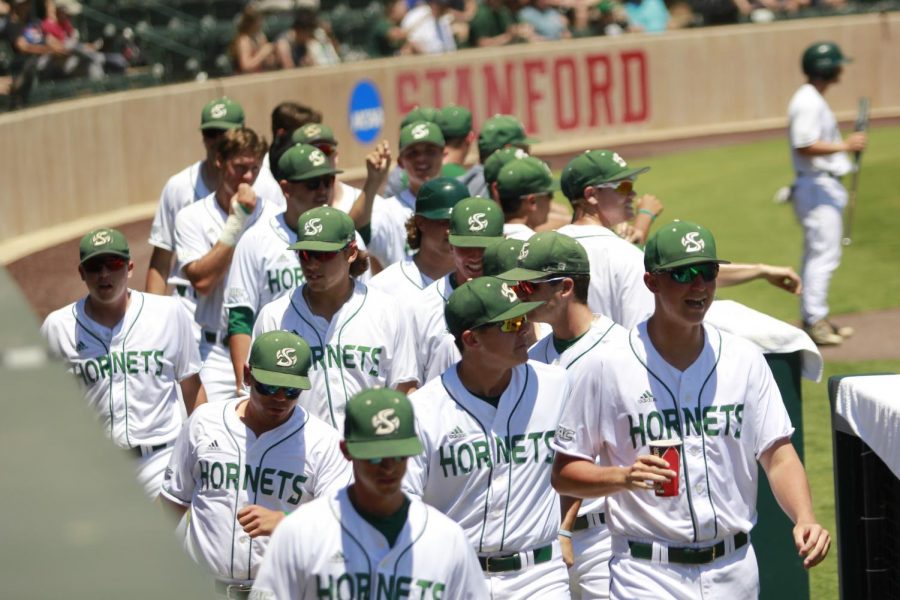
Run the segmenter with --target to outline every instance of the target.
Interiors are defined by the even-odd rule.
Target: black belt
[[[230,584],[216,580],[215,583],[215,589],[217,593],[223,595],[225,599],[234,600],[245,600],[249,598],[252,586],[244,584]]]
[[[487,573],[495,573],[522,570],[522,563],[520,553],[509,554],[496,556],[479,556],[478,559],[483,571]],[[534,560],[534,564],[539,564],[551,561],[553,554],[553,548],[551,544],[528,552],[533,554]]]
[[[714,545],[701,548],[668,546],[668,562],[686,564],[707,564],[726,554],[726,545],[724,540]],[[653,545],[649,543],[629,541],[628,544],[633,558],[652,560]],[[749,538],[747,533],[742,532],[734,535],[734,551],[747,544]]]
[[[823,175],[839,180],[841,179],[841,176],[827,171],[813,171],[808,173],[798,172],[795,173],[797,178],[804,177],[814,177],[819,175]]]
[[[147,446],[140,446],[124,449],[129,453],[139,459],[146,455],[153,453],[166,448],[172,445],[172,443],[164,443],[162,444]]]
[[[176,293],[180,296],[185,297],[187,294],[189,289],[188,286],[184,285],[176,285],[175,287]]]
[[[597,513],[592,513],[591,516],[587,515],[580,516],[575,519],[572,529],[572,532],[584,530],[594,527],[598,524],[605,524],[606,522],[604,513],[601,512]]]
[[[206,343],[213,344],[219,344],[223,346],[228,346],[224,339],[220,340],[220,335],[217,331],[202,330],[201,334],[203,339]]]

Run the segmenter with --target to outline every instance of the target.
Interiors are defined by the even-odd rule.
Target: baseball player
[[[242,373],[250,348],[253,323],[262,306],[292,291],[304,281],[297,254],[287,248],[297,240],[296,224],[301,214],[318,206],[331,206],[336,186],[335,176],[338,172],[318,148],[303,144],[297,144],[281,155],[278,167],[282,189],[288,206],[285,212],[260,220],[243,235],[236,247],[234,257],[226,280],[224,305],[228,316],[228,345],[239,393],[242,388]],[[357,244],[364,250],[361,238],[357,235]]]
[[[176,220],[176,251],[180,271],[191,283],[199,295],[195,316],[202,329],[200,349],[203,366],[200,373],[209,401],[232,399],[237,388],[230,354],[227,346],[227,321],[223,306],[226,277],[231,264],[237,242],[247,228],[262,218],[267,219],[269,215],[267,200],[257,196],[251,186],[259,172],[261,160],[266,151],[266,142],[249,129],[240,128],[227,131],[219,145],[217,159],[222,175],[219,187],[201,201],[193,203],[180,211]]]
[[[455,178],[437,177],[424,184],[417,194],[415,214],[407,221],[407,246],[416,253],[391,265],[372,278],[369,286],[379,289],[406,303],[416,297],[421,290],[453,270],[453,257],[448,239],[450,212],[458,202],[468,197],[468,189]]]
[[[559,365],[569,370],[580,361],[615,341],[620,342],[627,337],[627,331],[604,315],[593,314],[588,305],[588,292],[590,284],[590,265],[586,251],[576,240],[556,232],[543,232],[535,235],[525,244],[518,267],[500,275],[501,279],[518,282],[514,289],[523,301],[539,301],[544,303],[528,313],[529,320],[548,323],[553,331],[529,350],[530,359],[549,364]],[[587,599],[609,598],[609,562],[611,555],[610,535],[605,523],[606,502],[602,498],[584,502],[562,495],[559,539],[569,570],[572,597]]]
[[[401,485],[409,457],[423,451],[416,433],[412,403],[404,394],[383,388],[362,391],[349,400],[341,450],[352,465],[355,482],[345,489],[307,504],[285,519],[274,535],[251,596],[256,600],[288,598],[303,600],[354,598],[414,598],[422,600],[476,600],[489,597],[476,557],[460,526],[434,508],[403,493]]]
[[[570,389],[564,369],[528,361],[526,314],[540,303],[520,302],[510,285],[494,277],[483,277],[465,283],[452,292],[446,307],[446,322],[462,355],[460,360],[412,395],[424,452],[410,459],[404,487],[460,524],[477,553],[490,591],[490,598],[515,600],[536,597],[543,599],[569,598],[568,578],[557,538],[559,523],[559,500],[548,480],[554,456],[549,445]]]
[[[261,164],[260,173],[254,186],[260,196],[280,202],[283,197],[279,183],[282,178],[276,176],[277,164],[282,154],[293,144],[292,135],[296,130],[309,124],[317,124],[322,122],[322,114],[313,108],[289,101],[278,103],[271,113],[271,123],[272,143]]]
[[[553,177],[548,165],[540,159],[528,156],[523,158],[514,158],[502,166],[495,182],[496,189],[491,189],[503,209],[505,221],[504,237],[526,241],[535,233],[535,229],[547,222],[552,202],[554,192],[559,189],[559,184]]]
[[[571,370],[573,389],[555,437],[554,487],[562,494],[583,497],[607,496],[607,523],[612,534],[611,598],[756,598],[759,592],[758,571],[748,533],[756,521],[757,460],[763,467],[778,502],[795,524],[792,536],[807,569],[825,558],[830,542],[829,534],[815,521],[806,474],[790,440],[793,429],[773,377],[761,352],[750,343],[702,323],[715,292],[719,260],[713,235],[700,225],[677,221],[661,228],[645,246],[645,284],[654,296],[655,309],[650,318],[629,331],[627,339],[583,358]],[[668,460],[649,454],[648,445],[662,440],[669,443],[680,472],[670,470]],[[674,480],[674,489],[653,491],[656,485],[669,487]]]
[[[840,263],[843,226],[842,214],[849,195],[839,179],[853,170],[847,153],[863,151],[868,143],[865,132],[855,132],[843,140],[833,113],[824,98],[826,90],[839,81],[843,66],[850,61],[834,42],[818,42],[805,49],[802,58],[802,69],[808,80],[792,97],[788,110],[792,165],[796,175],[792,196],[796,216],[804,231],[804,247],[801,276],[805,284],[801,297],[801,311],[804,327],[815,343],[822,345],[838,344],[853,333],[852,328],[838,326],[829,321],[828,290],[831,278]]]
[[[529,152],[530,144],[540,141],[526,136],[523,124],[515,116],[498,114],[486,120],[482,126],[477,140],[479,155],[479,164],[470,169],[465,181],[471,195],[475,197],[490,197],[490,190],[487,185],[484,176],[484,166],[488,158],[495,152],[506,147],[513,147],[522,149],[525,153]]]
[[[244,374],[251,387],[249,397],[203,406],[192,415],[180,433],[167,470],[162,490],[162,499],[180,518],[189,508],[191,512],[184,544],[191,557],[215,576],[217,592],[224,598],[246,598],[267,548],[271,534],[286,515],[315,498],[335,493],[350,481],[351,474],[339,450],[339,434],[296,404],[310,385],[308,374],[313,359],[309,345],[297,335],[283,331],[271,331],[255,340]]]
[[[88,290],[87,296],[49,314],[42,325],[41,332],[52,354],[62,359],[84,388],[89,405],[96,411],[106,432],[115,444],[137,460],[137,476],[147,495],[154,499],[159,492],[164,470],[183,419],[178,397],[179,386],[187,414],[192,412],[198,400],[200,357],[192,335],[191,317],[176,299],[130,290],[127,285],[134,268],[127,240],[117,229],[101,228],[90,232],[81,239],[79,272]]]
[[[444,313],[445,305],[453,290],[469,280],[483,275],[482,259],[485,249],[502,239],[503,217],[498,205],[493,201],[482,198],[468,198],[457,203],[450,215],[450,227],[449,242],[454,264],[454,270],[426,287],[413,301],[412,329],[421,339],[417,345],[419,373],[419,381],[424,382],[440,375],[449,366],[459,360],[459,352],[447,330]]]
[[[264,306],[261,310],[254,326],[254,336],[276,329],[293,331],[309,341],[312,347],[313,363],[310,375],[312,394],[301,403],[310,412],[340,430],[347,400],[358,391],[375,386],[392,387],[405,392],[418,385],[418,374],[414,343],[406,318],[396,310],[396,304],[390,297],[355,279],[367,269],[366,255],[357,248],[352,220],[347,214],[331,207],[319,207],[303,213],[298,222],[296,242],[289,247],[298,252],[305,283],[290,293]]]

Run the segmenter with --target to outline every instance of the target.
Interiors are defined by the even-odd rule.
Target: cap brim
[[[451,215],[452,210],[448,208],[446,209],[436,209],[428,211],[416,212],[415,214],[426,218],[432,220],[449,220]]]
[[[344,173],[344,171],[332,168],[333,167],[320,167],[306,172],[301,175],[292,177],[285,177],[286,180],[294,182],[310,179],[324,175]]]
[[[407,457],[416,456],[423,453],[424,449],[418,437],[412,437],[403,439],[394,439],[357,442],[346,441],[347,452],[352,458],[361,460],[398,457]]]
[[[201,125],[200,130],[216,129],[227,130],[232,129],[236,129],[242,127],[242,124],[226,121],[211,121]]]
[[[400,156],[401,155],[408,150],[414,146],[427,144],[439,148],[444,148],[446,144],[442,144],[435,142],[427,140],[423,140],[419,141],[415,141],[399,149]]]
[[[649,171],[651,167],[650,166],[625,170],[615,175],[615,177],[607,179],[603,178],[598,178],[588,181],[587,185],[595,185],[601,183],[609,183],[633,178]]]
[[[693,257],[685,258],[657,267],[659,270],[663,270],[696,264],[709,263],[728,264],[732,261],[697,256],[699,257]]]
[[[310,240],[308,241],[299,241],[287,247],[291,250],[329,251],[328,252],[343,250],[349,242],[330,242]]]
[[[311,388],[311,384],[309,378],[305,376],[295,375],[291,375],[283,373],[268,371],[253,367],[250,367],[251,374],[256,381],[268,385],[297,388],[307,390]]]
[[[555,272],[541,271],[523,268],[515,268],[495,276],[500,279],[508,281],[529,281],[546,277],[555,274]]]
[[[532,301],[530,302],[520,302],[501,314],[483,322],[483,324],[491,324],[498,323],[524,315],[541,305],[545,304],[545,301]]]
[[[498,236],[468,236],[451,234],[449,237],[449,243],[453,246],[464,248],[487,248],[497,241],[504,239],[502,235]]]
[[[125,253],[116,251],[104,250],[100,250],[91,253],[87,255],[80,260],[80,264],[83,264],[89,260],[95,257],[103,255],[111,255],[120,257],[130,261],[130,253]]]

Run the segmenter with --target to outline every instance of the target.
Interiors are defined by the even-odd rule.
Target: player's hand
[[[253,213],[255,209],[257,200],[256,193],[250,185],[246,183],[241,183],[232,199],[232,204],[238,204],[244,211],[248,215]]]
[[[793,529],[794,540],[799,556],[803,558],[803,567],[806,569],[812,568],[823,560],[826,556],[830,547],[831,541],[829,532],[816,522],[810,523],[797,523]]]
[[[367,187],[372,186],[377,189],[381,189],[388,177],[392,163],[390,146],[387,140],[381,140],[375,147],[366,157],[366,166],[367,176],[365,184]]]
[[[237,519],[243,530],[253,538],[264,536],[270,536],[280,522],[284,519],[285,515],[283,512],[267,509],[258,505],[249,505],[237,511]]]
[[[645,210],[653,213],[654,217],[658,217],[662,213],[664,208],[662,203],[656,196],[649,194],[644,194],[637,199],[635,203],[635,212],[641,210]]]
[[[769,283],[793,294],[798,295],[802,293],[802,281],[798,274],[790,267],[784,266],[767,266],[763,276]]]
[[[846,137],[845,144],[849,152],[859,152],[864,150],[867,146],[867,134],[864,132],[855,132]]]
[[[560,535],[559,539],[562,558],[567,568],[571,568],[574,564],[574,554],[572,538]]]
[[[634,464],[629,467],[625,467],[625,479],[624,484],[627,489],[634,490],[647,490],[654,489],[656,483],[662,484],[667,483],[677,476],[675,472],[668,468],[668,463],[660,457],[649,455],[642,455],[637,458]]]
[[[633,225],[627,222],[623,222],[613,227],[614,232],[620,237],[632,243],[633,243],[632,238],[639,237]]]

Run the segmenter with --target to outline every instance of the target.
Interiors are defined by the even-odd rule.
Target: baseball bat
[[[849,192],[848,205],[845,213],[844,234],[842,241],[843,246],[849,246],[852,242],[852,232],[853,220],[857,198],[862,152],[857,150],[854,154],[854,165]],[[868,97],[860,97],[858,104],[858,111],[854,131],[859,132],[864,131],[868,128],[869,112],[869,101]]]

